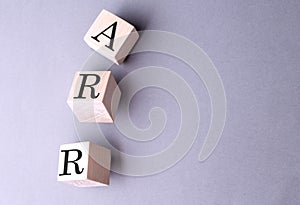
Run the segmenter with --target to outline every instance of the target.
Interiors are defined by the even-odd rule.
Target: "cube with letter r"
[[[70,90],[67,102],[69,106],[72,110],[74,114],[80,122],[88,122],[109,123],[113,123],[115,118],[119,103],[121,94],[121,92],[113,76],[112,75],[111,71],[83,71],[79,72],[76,72],[73,81],[72,86]]]
[[[66,144],[60,146],[59,159],[57,180],[63,182],[71,184],[76,186],[83,187],[105,186],[109,185],[110,168],[111,158],[111,153],[109,149],[103,147],[93,143],[89,142],[78,142],[80,143]]]

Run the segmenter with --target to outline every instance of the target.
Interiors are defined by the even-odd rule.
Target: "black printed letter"
[[[75,170],[76,174],[81,174],[83,172],[84,168],[82,168],[81,172],[79,169],[79,165],[75,162],[78,161],[82,156],[82,152],[80,150],[76,149],[72,149],[70,150],[61,150],[61,152],[65,152],[64,165],[64,170],[62,174],[59,174],[59,176],[67,175],[71,175],[71,173],[68,173],[68,163],[73,163],[75,166]],[[74,151],[78,152],[78,156],[76,160],[70,161],[68,160],[69,156],[69,152],[72,151]]]
[[[97,85],[100,81],[100,76],[99,76],[95,74],[80,74],[80,76],[83,76],[82,83],[80,89],[79,94],[76,98],[75,96],[74,99],[82,98],[84,99],[87,97],[83,97],[83,92],[85,87],[90,87],[91,91],[91,98],[95,99],[96,98],[98,97],[100,93],[99,92],[96,96],[95,93],[95,88],[91,87]],[[88,76],[92,76],[96,77],[96,82],[94,84],[90,85],[86,85],[87,78]]]
[[[105,46],[113,51],[114,51],[113,46],[115,35],[117,24],[117,22],[114,22],[114,23],[101,32],[97,35],[96,36],[92,36],[90,37],[98,42],[101,42],[98,39],[98,38],[100,35],[104,35],[106,37],[110,39],[110,41],[109,45],[105,45]],[[109,29],[111,28],[112,26],[112,31],[110,36],[105,34],[104,32],[105,32]]]

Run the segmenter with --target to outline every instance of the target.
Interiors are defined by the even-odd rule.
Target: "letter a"
[[[115,35],[117,24],[117,22],[114,22],[114,23],[101,32],[97,35],[96,36],[92,36],[90,37],[98,42],[101,42],[98,39],[98,38],[100,35],[104,35],[106,37],[110,39],[110,41],[109,45],[105,45],[105,46],[113,51],[114,51],[113,46]],[[107,30],[111,28],[112,26],[112,31],[110,36],[104,33],[107,31]]]

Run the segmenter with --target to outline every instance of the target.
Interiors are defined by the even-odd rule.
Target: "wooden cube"
[[[111,154],[110,150],[92,143],[90,142],[78,142],[80,143],[66,144],[60,146],[59,159],[57,180],[63,182],[74,185],[80,187],[86,187],[105,186],[109,185],[110,168],[111,160]]]
[[[99,53],[117,64],[121,64],[129,53],[138,39],[139,37],[138,33],[134,27],[130,24],[124,20],[111,13],[106,10],[102,10],[84,37],[84,41],[93,49]]]
[[[80,72],[76,72],[68,98],[67,102],[69,106],[72,110],[75,115],[80,122],[88,122],[109,123],[113,123],[116,114],[120,99],[121,92],[113,76],[112,75],[111,71],[82,71]]]

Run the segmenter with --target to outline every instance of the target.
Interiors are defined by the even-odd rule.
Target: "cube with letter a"
[[[69,106],[72,110],[74,114],[80,122],[90,122],[109,123],[113,123],[117,110],[120,99],[121,93],[119,88],[113,76],[112,75],[111,71],[83,71],[79,72],[76,72],[68,98],[67,102]]]
[[[90,142],[78,142],[80,143],[66,144],[60,146],[59,159],[57,180],[63,182],[77,186],[82,187],[86,187],[105,186],[109,185],[110,168],[111,158],[111,151],[103,147]]]
[[[102,10],[101,12],[92,25],[84,37],[84,41],[93,49],[105,57],[109,59],[117,64],[121,64],[129,53],[138,39],[139,37],[138,33],[134,27],[130,24],[124,20],[111,13],[106,10]]]

